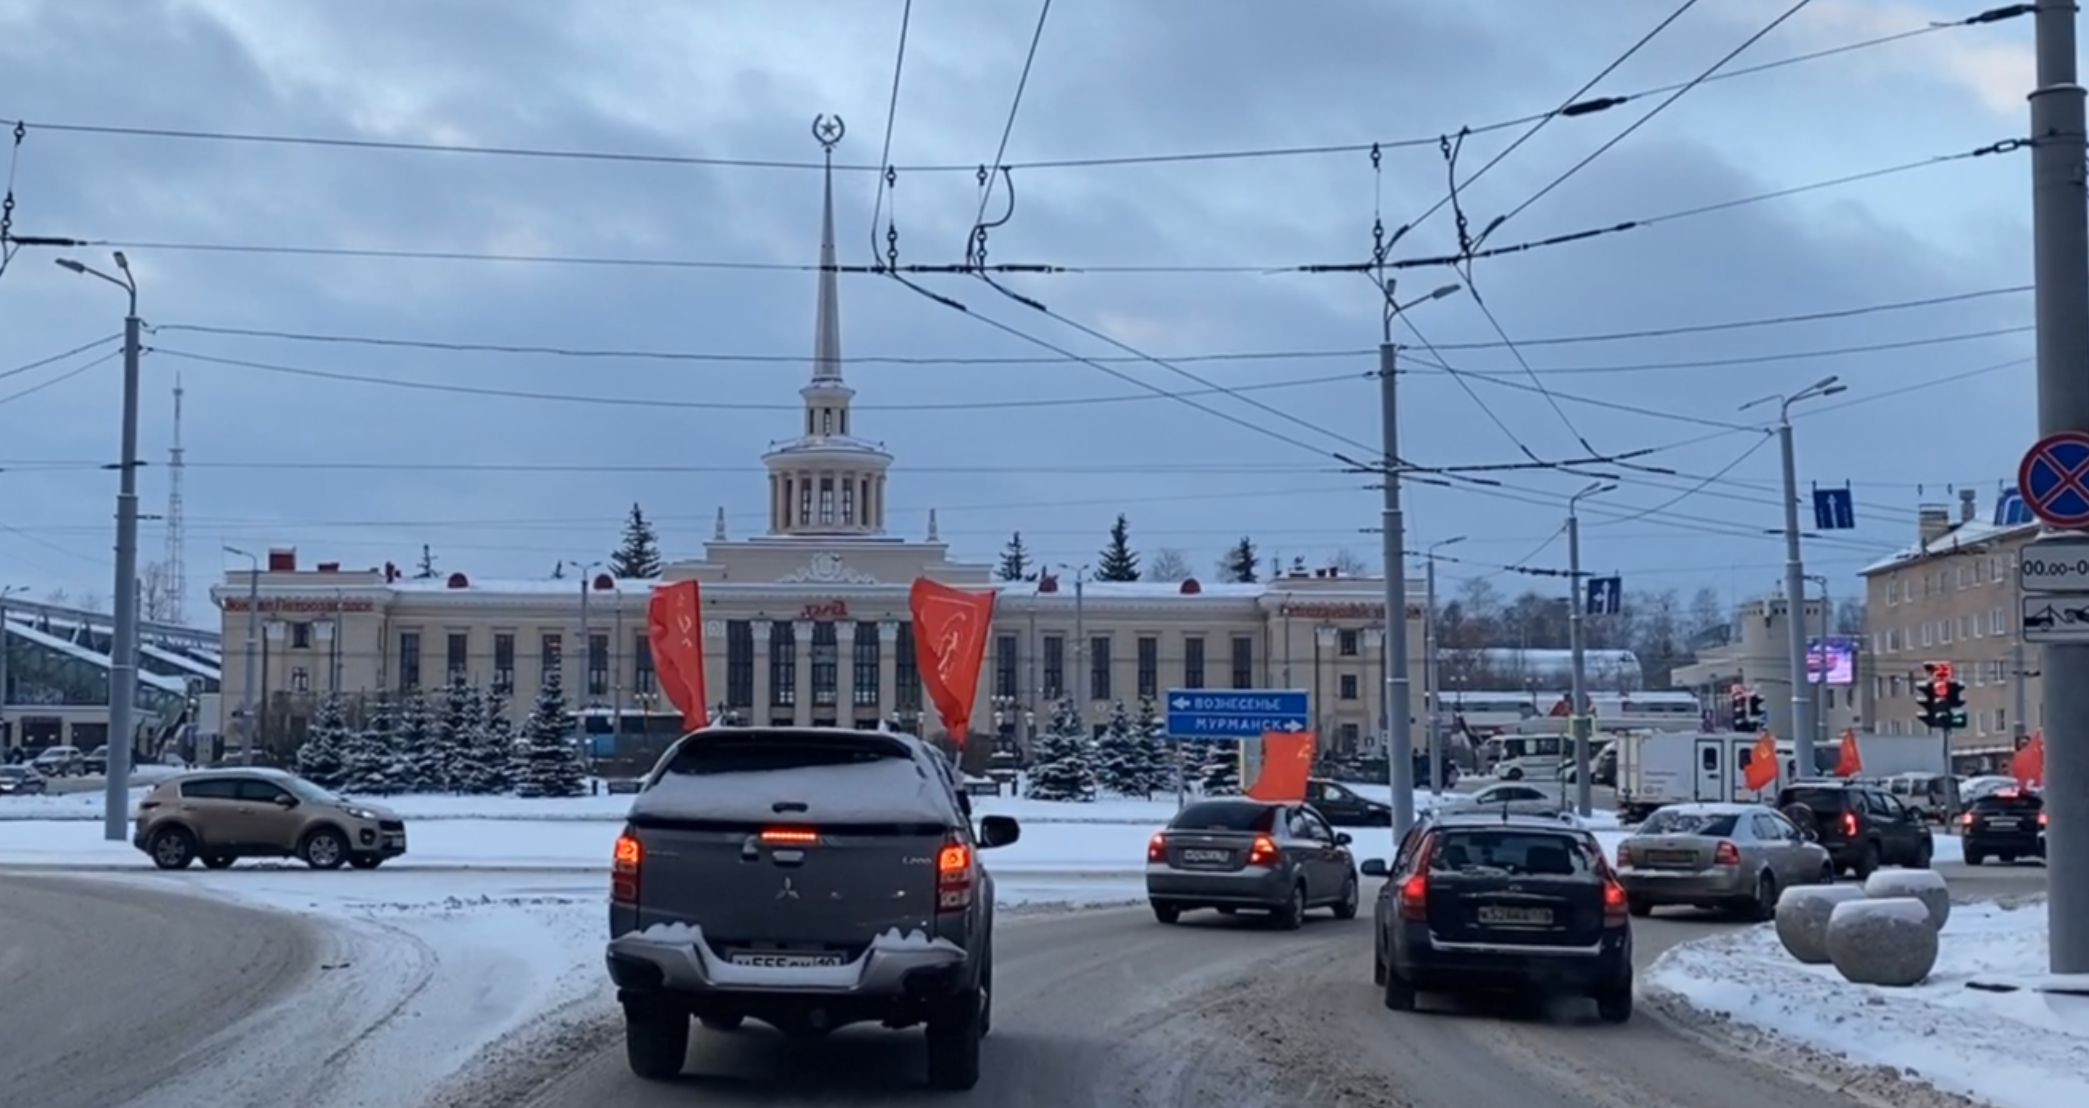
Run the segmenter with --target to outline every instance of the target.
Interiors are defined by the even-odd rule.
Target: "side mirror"
[[[287,794],[279,794],[274,801],[276,805],[285,810],[289,810],[298,806],[299,800],[294,796]]]
[[[980,822],[979,845],[983,848],[996,848],[1012,844],[1020,839],[1020,826],[1014,818],[1000,815],[988,815]]]
[[[1384,878],[1390,876],[1386,862],[1382,859],[1373,858],[1365,861],[1361,864],[1360,871],[1362,875],[1371,877]]]
[[[1335,843],[1339,846],[1348,846],[1352,844],[1353,838],[1349,833],[1337,833],[1335,837]]]

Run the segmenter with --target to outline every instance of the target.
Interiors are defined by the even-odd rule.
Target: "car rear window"
[[[1733,834],[1739,816],[1734,814],[1695,812],[1679,810],[1658,810],[1645,820],[1638,833],[1644,835],[1690,835],[1723,836]]]
[[[1788,808],[1795,804],[1803,804],[1816,812],[1832,812],[1844,810],[1846,798],[1851,795],[1848,789],[1833,787],[1798,787],[1785,789],[1779,794],[1778,808]]]
[[[1275,807],[1247,801],[1204,801],[1187,806],[1169,823],[1170,829],[1269,832],[1274,828]]]
[[[818,767],[860,765],[889,760],[910,760],[905,748],[870,734],[859,740],[855,737],[754,732],[749,734],[712,736],[684,743],[664,771],[670,775],[694,776],[775,771]]]
[[[1979,811],[2037,811],[2043,808],[2042,798],[2034,794],[1992,794],[1975,801],[1972,807]]]
[[[1583,843],[1575,837],[1542,831],[1513,829],[1449,829],[1441,831],[1429,860],[1431,870],[1442,872],[1520,876],[1584,876],[1591,872],[1591,862]]]

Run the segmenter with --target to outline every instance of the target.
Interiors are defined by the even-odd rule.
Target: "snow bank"
[[[1798,1056],[1840,1081],[1862,1081],[1885,1066],[1949,1091],[1984,1100],[2002,1108],[2049,1108],[2064,1104],[2089,1104],[2089,997],[1969,988],[1976,980],[2036,980],[2046,968],[2047,915],[2043,902],[2015,908],[1984,903],[1960,906],[1941,933],[1938,964],[1923,984],[1907,988],[1886,988],[1845,983],[1832,967],[1799,965],[1784,953],[1768,928],[1750,928],[1680,945],[1667,952],[1641,977],[1649,1000],[1687,1022],[1713,1025],[1759,1051]],[[1905,1103],[1905,1096],[1888,1087],[1889,1099]]]

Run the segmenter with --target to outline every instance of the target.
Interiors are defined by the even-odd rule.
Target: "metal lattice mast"
[[[173,393],[174,403],[169,465],[169,485],[165,524],[165,547],[163,555],[161,591],[164,616],[167,622],[184,623],[186,583],[184,558],[185,538],[183,495],[184,453],[181,434],[184,389],[177,372]]]

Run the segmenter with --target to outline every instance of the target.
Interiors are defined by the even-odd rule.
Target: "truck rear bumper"
[[[939,940],[908,949],[886,949],[874,944],[854,960],[837,966],[783,967],[738,965],[710,947],[697,927],[663,935],[632,931],[610,941],[605,955],[612,979],[621,989],[701,995],[760,994],[813,998],[899,996],[951,992],[963,984],[966,953],[954,944]]]

